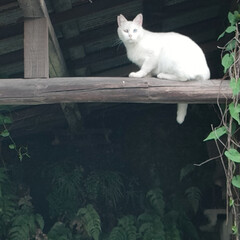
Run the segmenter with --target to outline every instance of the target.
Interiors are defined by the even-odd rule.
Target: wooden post
[[[22,8],[25,19],[24,24],[25,29],[24,32],[24,78],[49,78],[49,68],[51,77],[64,77],[68,76],[68,72],[66,66],[61,50],[50,19],[49,17],[47,8],[44,0],[18,0],[20,7]],[[81,115],[76,104],[72,103],[62,103],[61,106],[66,119],[69,125],[71,132],[75,133],[74,132],[81,128],[80,125]],[[50,58],[50,64],[48,63]]]
[[[24,78],[49,78],[49,65],[48,42],[48,29],[47,22],[46,18],[35,18],[33,19],[26,19],[24,22]]]

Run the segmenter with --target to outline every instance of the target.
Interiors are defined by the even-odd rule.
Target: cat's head
[[[124,16],[120,14],[117,18],[118,26],[118,35],[121,40],[125,43],[134,43],[138,41],[142,36],[143,34],[143,30],[142,26],[143,18],[142,14],[138,14],[133,20],[134,21],[128,21]]]

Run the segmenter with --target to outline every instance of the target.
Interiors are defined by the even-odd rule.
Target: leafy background
[[[125,104],[104,112],[94,112],[84,116],[84,130],[95,129],[104,129],[111,133],[105,137],[105,145],[101,143],[95,144],[96,138],[91,139],[91,144],[82,147],[80,135],[76,135],[66,140],[59,137],[59,144],[52,144],[59,129],[55,128],[55,133],[41,132],[36,135],[18,136],[11,132],[11,122],[8,114],[2,115],[3,123],[2,129],[6,135],[2,139],[2,164],[0,176],[0,239],[48,239],[52,240],[103,239],[119,240],[152,239],[197,239],[219,239],[218,230],[208,233],[201,232],[199,226],[209,223],[203,213],[205,208],[223,207],[224,202],[219,195],[222,191],[214,185],[213,173],[216,167],[214,161],[202,167],[195,167],[193,163],[200,163],[208,158],[206,145],[203,141],[209,131],[210,122],[216,121],[214,106],[200,105],[191,107],[185,124],[179,127],[174,118],[170,119],[165,113],[175,116],[175,105],[154,105],[142,106]],[[8,149],[13,143],[15,148]]]

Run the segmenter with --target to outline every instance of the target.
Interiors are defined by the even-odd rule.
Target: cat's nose
[[[129,37],[132,38],[132,34],[129,34]]]

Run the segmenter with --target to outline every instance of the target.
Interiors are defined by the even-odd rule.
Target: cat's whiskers
[[[123,46],[123,44],[122,40],[118,39],[117,39],[113,42],[112,47],[113,47],[117,46],[117,51],[122,44]]]

